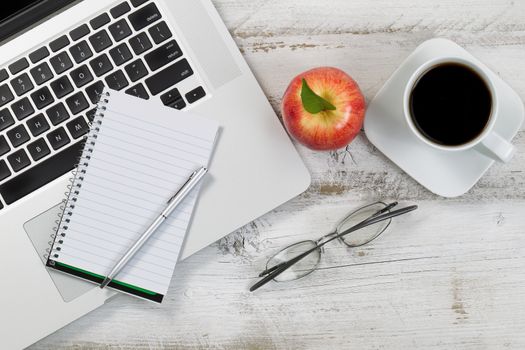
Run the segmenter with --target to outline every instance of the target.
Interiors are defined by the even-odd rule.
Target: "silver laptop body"
[[[27,190],[16,180],[29,174],[46,176],[55,169],[43,163],[68,148],[82,140],[82,127],[89,119],[89,112],[93,106],[90,97],[98,80],[131,94],[144,95],[175,108],[183,108],[220,121],[220,135],[211,166],[211,175],[202,190],[181,257],[185,258],[304,191],[310,183],[309,174],[215,9],[209,0],[165,0],[131,1],[112,10],[123,1],[88,0],[75,3],[0,46],[0,67],[5,68],[9,76],[0,83],[0,95],[10,92],[13,98],[0,107],[9,111],[14,123],[0,132],[11,150],[0,157],[11,175],[0,181],[0,272],[3,278],[0,294],[0,349],[17,349],[26,347],[103,304],[115,292],[99,289],[88,283],[48,271],[43,264],[45,252],[70,176],[68,172],[37,188]],[[188,78],[177,77],[177,67],[168,69],[185,58],[194,73]],[[175,50],[166,43],[176,41],[182,54],[171,61],[170,55],[148,55],[152,51]],[[68,76],[74,91],[61,97],[61,88],[51,84],[64,76]],[[54,57],[66,51],[73,66],[61,73],[57,73],[63,65]],[[62,103],[68,115],[67,120],[53,119],[55,110],[48,109]],[[113,69],[103,73],[99,61],[91,61],[106,54]],[[78,100],[69,98],[80,91],[90,106],[79,112]],[[25,74],[34,88],[26,93],[17,79]],[[9,132],[23,124],[30,139],[19,145],[19,129]],[[132,57],[123,62],[119,62],[124,54],[114,48],[125,43]],[[36,141],[49,148],[47,154],[38,160]],[[106,37],[92,36],[106,30],[112,45],[105,48]],[[27,116],[20,99],[35,111]],[[170,84],[162,81],[160,72],[169,73]],[[49,128],[39,135],[40,122],[48,123]],[[35,71],[45,61],[51,71]],[[28,66],[20,69],[20,57],[27,57]],[[65,45],[59,40],[65,34],[70,44]],[[134,13],[146,7],[141,19]],[[46,98],[53,100],[44,107],[39,108]],[[104,24],[103,13],[107,13],[110,21]],[[46,87],[50,93],[39,101]],[[76,29],[86,23],[90,33],[85,34],[85,27]],[[177,96],[166,94],[176,88]],[[92,54],[83,61],[87,49]],[[93,78],[85,83],[87,73]],[[142,61],[144,66],[130,65]],[[2,90],[4,83],[10,91]],[[64,138],[70,141],[63,146]]]

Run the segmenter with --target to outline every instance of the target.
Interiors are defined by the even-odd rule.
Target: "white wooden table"
[[[122,296],[34,345],[32,349],[365,349],[525,349],[525,134],[523,129],[514,140],[519,152],[510,164],[496,164],[467,195],[449,200],[433,195],[395,166],[360,135],[345,152],[319,153],[297,146],[313,176],[312,186],[306,193],[216,243],[178,265],[167,299],[159,306]],[[315,66],[332,65],[348,71],[358,82],[369,101],[393,71],[420,42],[433,37],[445,37],[456,41],[492,68],[525,99],[525,1],[516,0],[214,0],[215,4],[274,107],[278,112],[281,95],[294,74]],[[348,210],[378,199],[399,201],[404,204],[416,203],[421,207],[417,212],[395,219],[389,230],[372,245],[349,251],[334,243],[328,247],[320,270],[302,280],[285,285],[273,283],[255,293],[246,291],[270,254],[285,245],[301,239],[315,238],[324,233]]]

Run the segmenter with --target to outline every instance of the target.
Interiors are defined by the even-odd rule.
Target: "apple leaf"
[[[301,97],[303,106],[308,113],[315,114],[323,111],[330,110],[336,110],[336,107],[313,91],[311,89],[308,85],[305,79],[303,77],[302,82],[302,86]]]

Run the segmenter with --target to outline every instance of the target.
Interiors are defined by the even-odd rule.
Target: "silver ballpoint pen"
[[[207,167],[203,167],[192,173],[192,174],[180,189],[176,192],[174,196],[169,199],[165,208],[136,242],[135,242],[115,265],[107,276],[100,285],[101,289],[108,285],[129,261],[140,249],[159,227],[200,181],[208,171]]]

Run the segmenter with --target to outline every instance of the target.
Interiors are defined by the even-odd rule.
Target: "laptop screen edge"
[[[9,16],[0,22],[0,45],[14,38],[17,34],[21,34],[26,30],[37,24],[44,19],[62,9],[67,7],[73,3],[78,2],[78,0],[36,0],[34,3]]]

